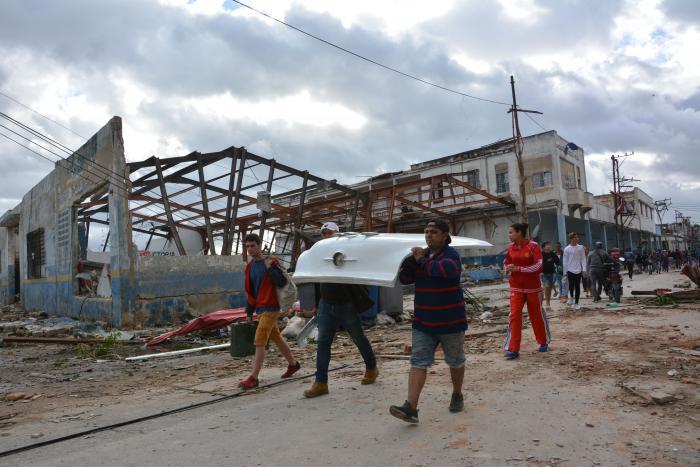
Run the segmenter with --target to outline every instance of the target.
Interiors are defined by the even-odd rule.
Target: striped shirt
[[[504,269],[510,264],[516,265],[516,270],[510,273],[509,283],[511,288],[511,292],[534,293],[542,291],[540,275],[543,265],[541,248],[536,242],[528,240],[523,240],[522,244],[511,243],[508,247],[504,262]]]
[[[459,253],[451,247],[445,245],[441,250],[429,256],[429,251],[417,261],[411,256],[405,259],[401,267],[399,275],[400,282],[404,284],[415,283],[414,313],[413,328],[432,334],[443,334],[456,333],[467,329],[466,311],[463,292],[460,282],[462,268]]]

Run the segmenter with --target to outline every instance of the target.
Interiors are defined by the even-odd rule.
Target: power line
[[[114,187],[123,191],[128,196],[129,195],[128,186],[121,178],[119,174],[110,168],[102,165],[91,159],[84,156],[77,151],[74,151],[61,143],[28,126],[0,111],[0,116],[10,121],[16,125],[37,136],[52,146],[70,155],[74,154],[78,157],[102,169],[105,172],[99,172],[91,171],[88,167],[84,167],[82,170],[98,178],[110,177],[117,182]],[[18,136],[29,142],[36,145],[58,157],[59,161],[55,161],[49,158],[43,157],[53,163],[59,164],[60,161],[68,161],[67,159],[32,140],[1,124],[0,125]],[[160,215],[164,213],[158,212],[148,206],[136,206],[136,209],[146,209],[153,214]],[[176,212],[172,213],[181,221],[186,220],[185,216]],[[145,192],[152,194],[157,197],[161,196],[152,189]],[[87,177],[81,177],[93,183],[95,182],[86,178]],[[20,144],[23,148],[30,149],[26,146]],[[12,138],[7,138],[16,143]],[[41,155],[35,151],[31,151],[37,154]],[[73,171],[73,173],[78,174],[78,172]],[[32,110],[28,106],[24,106]]]
[[[6,98],[31,111],[64,129],[85,140],[88,139],[79,134],[70,128],[58,122],[43,114],[23,103],[11,96],[0,90],[0,94]]]
[[[544,131],[550,131],[545,128],[538,122],[532,117],[531,117],[529,113],[525,113],[526,117],[529,119]]]
[[[395,73],[405,77],[439,89],[465,97],[477,100],[500,105],[510,106],[509,103],[483,98],[456,90],[447,87],[418,77],[408,73],[381,63],[322,38],[299,28],[284,21],[276,18],[264,12],[237,0],[231,0],[235,3],[270,19],[327,45],[365,61]]]
[[[59,160],[54,160],[34,150],[30,147],[1,132],[0,135],[40,157],[60,167],[62,162],[67,162],[67,160],[49,149],[14,131],[1,124],[0,126],[8,130],[29,142],[38,146],[56,156],[59,157]],[[64,167],[69,171],[91,183],[95,183],[96,182],[86,177],[79,172],[69,167]],[[156,211],[148,206],[140,206],[137,208],[147,210],[151,213],[157,215],[162,215],[163,213]],[[90,171],[86,168],[82,169],[89,174],[102,179],[103,176]],[[128,195],[127,189],[119,186],[113,188],[124,191]],[[179,220],[184,220],[184,216],[179,216]],[[179,213],[173,213],[174,215]]]

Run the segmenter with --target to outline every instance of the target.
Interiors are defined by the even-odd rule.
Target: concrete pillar
[[[114,179],[110,183],[109,207],[110,263],[112,278],[111,282],[112,292],[112,321],[115,326],[121,326],[135,296],[136,271],[136,254],[132,240],[131,220],[127,195],[122,185],[115,185]],[[104,139],[98,139],[98,143],[105,143],[106,149],[113,154],[112,163],[112,168],[116,174],[125,174],[125,179],[127,179],[122,133],[121,118],[115,117],[110,121],[111,141]]]
[[[609,249],[608,246],[607,231],[606,224],[604,223],[602,224],[603,238],[603,244],[606,251],[610,250]]]
[[[566,221],[565,216],[561,207],[557,207],[557,214],[556,212],[557,222],[558,240],[562,245],[566,245],[568,243],[567,238],[566,225]]]
[[[585,233],[589,247],[592,249],[594,247],[593,242],[592,234],[591,223],[590,219],[587,218],[584,223]]]
[[[629,231],[629,246],[631,250],[634,250],[633,239],[633,233],[631,229]]]

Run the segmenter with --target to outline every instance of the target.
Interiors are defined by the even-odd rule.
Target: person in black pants
[[[573,232],[569,234],[570,244],[564,249],[564,269],[566,272],[569,285],[569,289],[570,297],[567,303],[569,306],[574,305],[574,310],[580,310],[579,302],[581,281],[582,275],[586,275],[587,260],[583,246],[578,243],[578,237],[577,233]]]

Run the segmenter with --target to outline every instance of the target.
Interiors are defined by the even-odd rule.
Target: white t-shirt
[[[576,245],[576,246],[569,244],[564,250],[563,269],[564,273],[569,272],[579,274],[586,271],[587,264],[585,252],[583,245]]]

